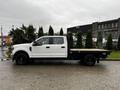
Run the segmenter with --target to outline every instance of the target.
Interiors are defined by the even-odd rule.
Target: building
[[[95,22],[91,24],[79,26],[71,27],[67,29],[67,33],[71,32],[72,33],[81,32],[83,35],[84,36],[86,32],[91,31],[92,31],[93,37],[93,39],[96,43],[98,41],[100,47],[103,47],[105,45],[108,35],[110,35],[111,33],[113,40],[115,46],[116,44],[116,43],[120,34],[120,18],[112,20],[111,20],[100,22]]]

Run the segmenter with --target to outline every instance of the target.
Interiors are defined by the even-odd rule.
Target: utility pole
[[[3,29],[1,25],[1,61],[3,61],[3,34],[2,29]]]
[[[1,46],[3,49],[3,37],[2,26],[1,27]]]

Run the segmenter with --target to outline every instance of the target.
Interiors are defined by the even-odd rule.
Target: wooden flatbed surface
[[[91,52],[108,52],[110,50],[100,49],[70,49],[70,51],[78,51],[78,52],[82,51],[83,52],[88,52],[86,51]]]

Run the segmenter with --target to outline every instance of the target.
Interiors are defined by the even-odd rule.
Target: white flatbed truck
[[[111,51],[103,49],[92,49],[94,48],[90,49],[70,49],[68,48],[68,44],[67,37],[65,36],[42,36],[31,43],[23,44],[13,45],[12,48],[12,60],[16,62],[15,63],[19,65],[26,64],[30,61],[33,60],[37,59],[42,60],[47,60],[45,59],[52,60],[59,60],[57,59],[64,60],[79,60],[81,64],[87,65],[90,66],[96,65],[94,64],[97,62],[99,63],[100,60],[104,59],[109,55]]]

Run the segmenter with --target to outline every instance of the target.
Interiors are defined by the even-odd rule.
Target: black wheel
[[[24,53],[18,53],[15,57],[16,64],[19,65],[23,65],[27,64],[28,60],[28,56]]]
[[[88,55],[86,55],[84,59],[84,64],[88,66],[94,66],[96,62],[96,59],[94,55],[90,54]]]
[[[79,62],[80,65],[85,65],[84,59],[81,59]]]

